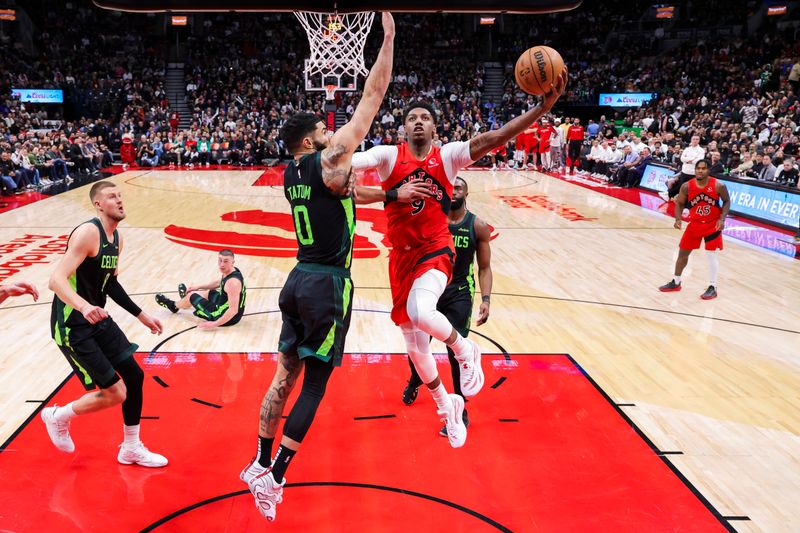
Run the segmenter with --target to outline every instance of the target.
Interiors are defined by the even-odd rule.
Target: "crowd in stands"
[[[181,131],[164,88],[167,42],[149,36],[159,17],[105,12],[82,0],[57,13],[42,10],[36,55],[27,54],[11,40],[0,42],[0,52],[10,60],[0,65],[0,94],[8,95],[13,85],[64,88],[66,107],[79,119],[67,120],[6,96],[0,107],[0,150],[4,192],[70,179],[70,175],[95,173],[115,157],[123,163],[143,166],[232,164],[257,165],[286,156],[277,132],[288,116],[298,110],[323,111],[324,93],[305,92],[301,61],[309,53],[305,34],[291,14],[242,15],[222,14],[204,16],[202,33],[189,38],[185,69],[189,127]],[[529,32],[499,38],[499,52],[510,63],[531,42],[546,42],[561,50],[572,74],[562,103],[557,132],[548,142],[554,150],[544,166],[553,169],[566,163],[567,129],[572,121],[568,105],[591,102],[600,90],[659,93],[647,106],[588,123],[580,168],[626,186],[635,184],[643,155],[681,170],[683,153],[696,135],[705,156],[722,172],[793,184],[798,150],[800,46],[776,33],[721,43],[693,43],[659,56],[654,39],[625,44],[624,48],[606,47],[605,35],[626,22],[626,15],[649,3],[611,1],[585,10],[545,16],[546,24],[528,25]],[[404,137],[400,113],[406,102],[419,98],[432,100],[439,111],[437,143],[464,140],[505,123],[537,103],[509,82],[501,102],[483,103],[484,69],[477,39],[464,38],[460,15],[398,15],[394,82],[364,146],[399,143]],[[352,116],[359,92],[337,94],[339,112]],[[514,165],[527,165],[528,155],[520,162],[518,140],[506,147]],[[378,47],[369,41],[366,63],[370,64]],[[541,155],[532,164],[543,164]]]

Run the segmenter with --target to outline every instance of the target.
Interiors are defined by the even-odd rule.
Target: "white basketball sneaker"
[[[57,449],[63,452],[72,453],[75,449],[74,443],[71,438],[69,431],[70,420],[64,421],[60,421],[56,419],[54,415],[58,405],[53,405],[55,406],[42,409],[40,416],[45,424],[49,437]]]
[[[460,396],[456,394],[448,394],[452,404],[443,410],[438,410],[437,413],[442,416],[441,420],[445,423],[446,433],[451,447],[458,448],[464,445],[467,437],[467,430],[463,421],[464,399]]]
[[[125,465],[136,464],[146,467],[156,468],[166,466],[168,462],[167,458],[159,454],[149,451],[140,440],[137,444],[130,446],[123,443],[120,446],[120,450],[118,454],[118,462]]]
[[[283,488],[286,482],[286,477],[279,485],[275,480],[270,469],[266,469],[264,472],[252,478],[248,483],[249,489],[255,500],[255,504],[261,515],[269,521],[274,521],[276,516],[276,505],[282,502],[282,498]]]
[[[250,480],[259,475],[263,473],[268,468],[262,467],[255,457],[253,458],[244,469],[240,472],[240,480],[249,485]]]
[[[484,374],[481,365],[481,351],[479,346],[473,341],[469,339],[465,339],[471,346],[471,350],[467,353],[461,356],[457,355],[455,356],[459,363],[460,367],[460,383],[462,392],[465,397],[470,397],[474,396],[482,389],[484,382]]]

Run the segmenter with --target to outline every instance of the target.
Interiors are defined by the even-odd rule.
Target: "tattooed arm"
[[[384,12],[382,18],[384,37],[382,47],[365,83],[363,94],[351,120],[336,132],[330,140],[330,146],[323,151],[321,156],[323,180],[327,187],[336,194],[346,195],[352,192],[354,185],[354,177],[351,170],[351,157],[368,132],[374,118],[378,112],[391,79],[393,60],[393,44],[395,33],[394,19],[390,13]]]

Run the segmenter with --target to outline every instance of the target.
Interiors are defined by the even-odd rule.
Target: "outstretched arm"
[[[388,202],[398,201],[402,203],[408,203],[428,197],[433,195],[428,185],[421,181],[415,180],[410,180],[397,189],[386,191],[378,188],[359,186],[356,187],[356,204],[366,204],[380,202]]]
[[[151,333],[160,335],[163,331],[163,326],[159,320],[151,316],[136,305],[119,282],[117,278],[119,274],[119,267],[116,267],[114,275],[111,276],[106,285],[106,293],[117,304],[136,318],[151,331]],[[119,236],[119,250],[118,257],[122,257],[123,245],[123,241],[121,233]]]
[[[382,17],[384,36],[382,47],[366,81],[362,97],[351,120],[332,136],[329,147],[323,151],[321,156],[323,180],[327,187],[336,194],[346,195],[352,190],[354,183],[350,168],[352,155],[368,132],[373,120],[379,109],[391,79],[393,60],[393,44],[395,33],[394,21],[391,13],[383,12]]]
[[[527,112],[512,120],[499,129],[490,131],[477,136],[470,140],[470,155],[473,161],[477,161],[492,149],[505,144],[524,130],[543,115],[549,111],[561,95],[567,85],[568,73],[566,67],[555,84],[544,97],[541,103]]]

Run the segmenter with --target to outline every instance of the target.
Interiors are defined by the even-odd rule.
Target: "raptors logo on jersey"
[[[407,143],[397,146],[397,157],[391,172],[387,179],[381,183],[384,190],[397,189],[410,180],[421,180],[428,186],[433,196],[407,204],[396,202],[387,204],[385,208],[388,220],[388,237],[393,246],[398,248],[417,247],[433,241],[442,239],[446,241],[450,238],[447,216],[449,212],[453,188],[453,184],[447,174],[442,159],[440,148],[433,146],[425,159],[419,160],[409,151]]]
[[[690,211],[690,221],[695,222],[707,222],[716,221],[720,216],[721,210],[719,206],[720,198],[719,194],[716,189],[716,178],[710,177],[707,184],[703,187],[698,186],[696,179],[693,179],[688,182],[687,204]]]
[[[352,165],[355,170],[376,169],[381,180],[383,190],[387,191],[399,188],[404,183],[413,179],[423,180],[432,192],[432,196],[410,203],[392,202],[385,205],[388,222],[387,236],[392,246],[389,258],[389,272],[393,304],[391,318],[397,324],[404,324],[410,320],[406,310],[408,294],[415,279],[432,269],[442,272],[447,278],[451,277],[455,252],[447,218],[457,172],[472,162],[469,142],[452,142],[440,148],[433,146],[423,159],[417,159],[406,144],[395,146],[376,146],[366,152],[353,154]]]

